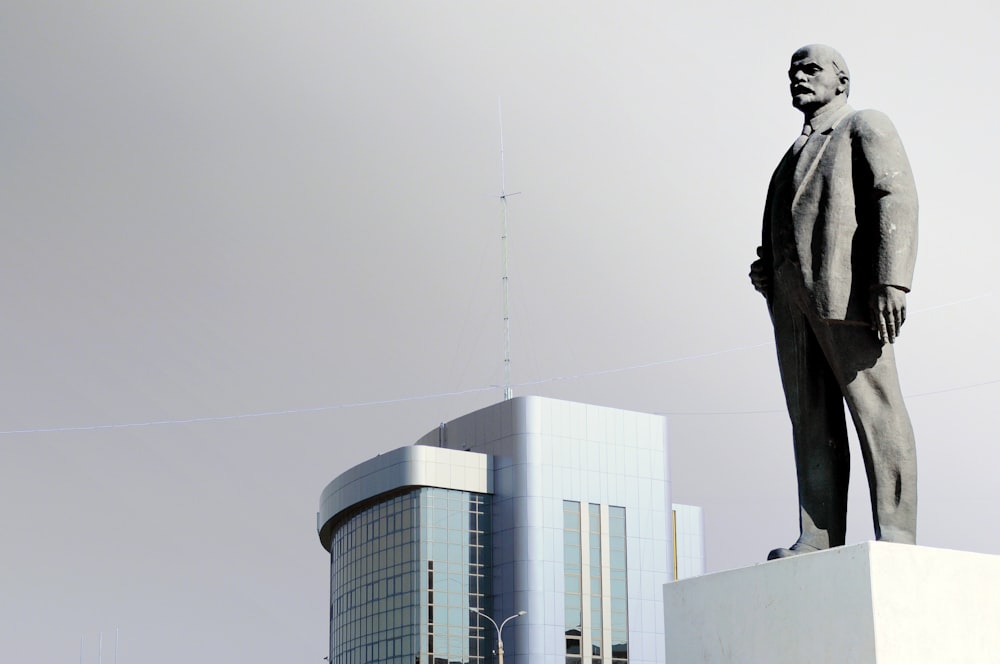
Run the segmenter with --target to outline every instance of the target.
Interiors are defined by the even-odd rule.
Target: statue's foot
[[[772,560],[790,557],[807,553],[819,551],[820,549],[812,545],[800,541],[787,548],[777,548],[769,552],[766,560]]]

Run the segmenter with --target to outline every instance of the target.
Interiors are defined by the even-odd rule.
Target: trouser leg
[[[892,345],[879,343],[866,327],[830,324],[830,349],[839,360],[834,367],[857,430],[869,484],[876,539],[904,543],[915,543],[917,500],[917,473],[914,435],[899,384]]]
[[[842,393],[837,378],[829,365],[822,348],[802,307],[784,293],[778,292],[775,296],[772,311],[780,373],[792,426],[800,510],[800,542],[821,549],[843,545],[846,533],[846,516],[850,460]]]

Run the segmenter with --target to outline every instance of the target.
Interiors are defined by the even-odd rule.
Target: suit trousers
[[[868,478],[876,539],[904,543],[915,543],[917,497],[915,440],[898,381],[892,344],[882,344],[869,325],[853,321],[827,321],[817,315],[796,266],[787,263],[775,272],[771,308],[781,378],[792,426],[800,508],[800,542],[822,549],[845,543],[850,462],[844,401],[855,425]]]

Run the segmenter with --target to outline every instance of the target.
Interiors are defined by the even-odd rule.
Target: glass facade
[[[581,503],[574,501],[563,501],[563,527],[566,664],[607,664],[626,664],[628,660],[628,605],[626,555],[626,508],[589,503],[583,513]]]
[[[345,520],[336,530],[331,541],[331,664],[366,664],[373,661],[388,664],[485,664],[493,626],[470,611],[474,607],[490,613],[490,499],[489,495],[437,488],[420,488],[368,505]]]

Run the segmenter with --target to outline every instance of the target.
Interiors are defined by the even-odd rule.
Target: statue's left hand
[[[881,285],[876,287],[871,291],[870,302],[872,318],[872,328],[882,343],[893,343],[899,335],[900,329],[906,318],[906,291],[890,285]]]

